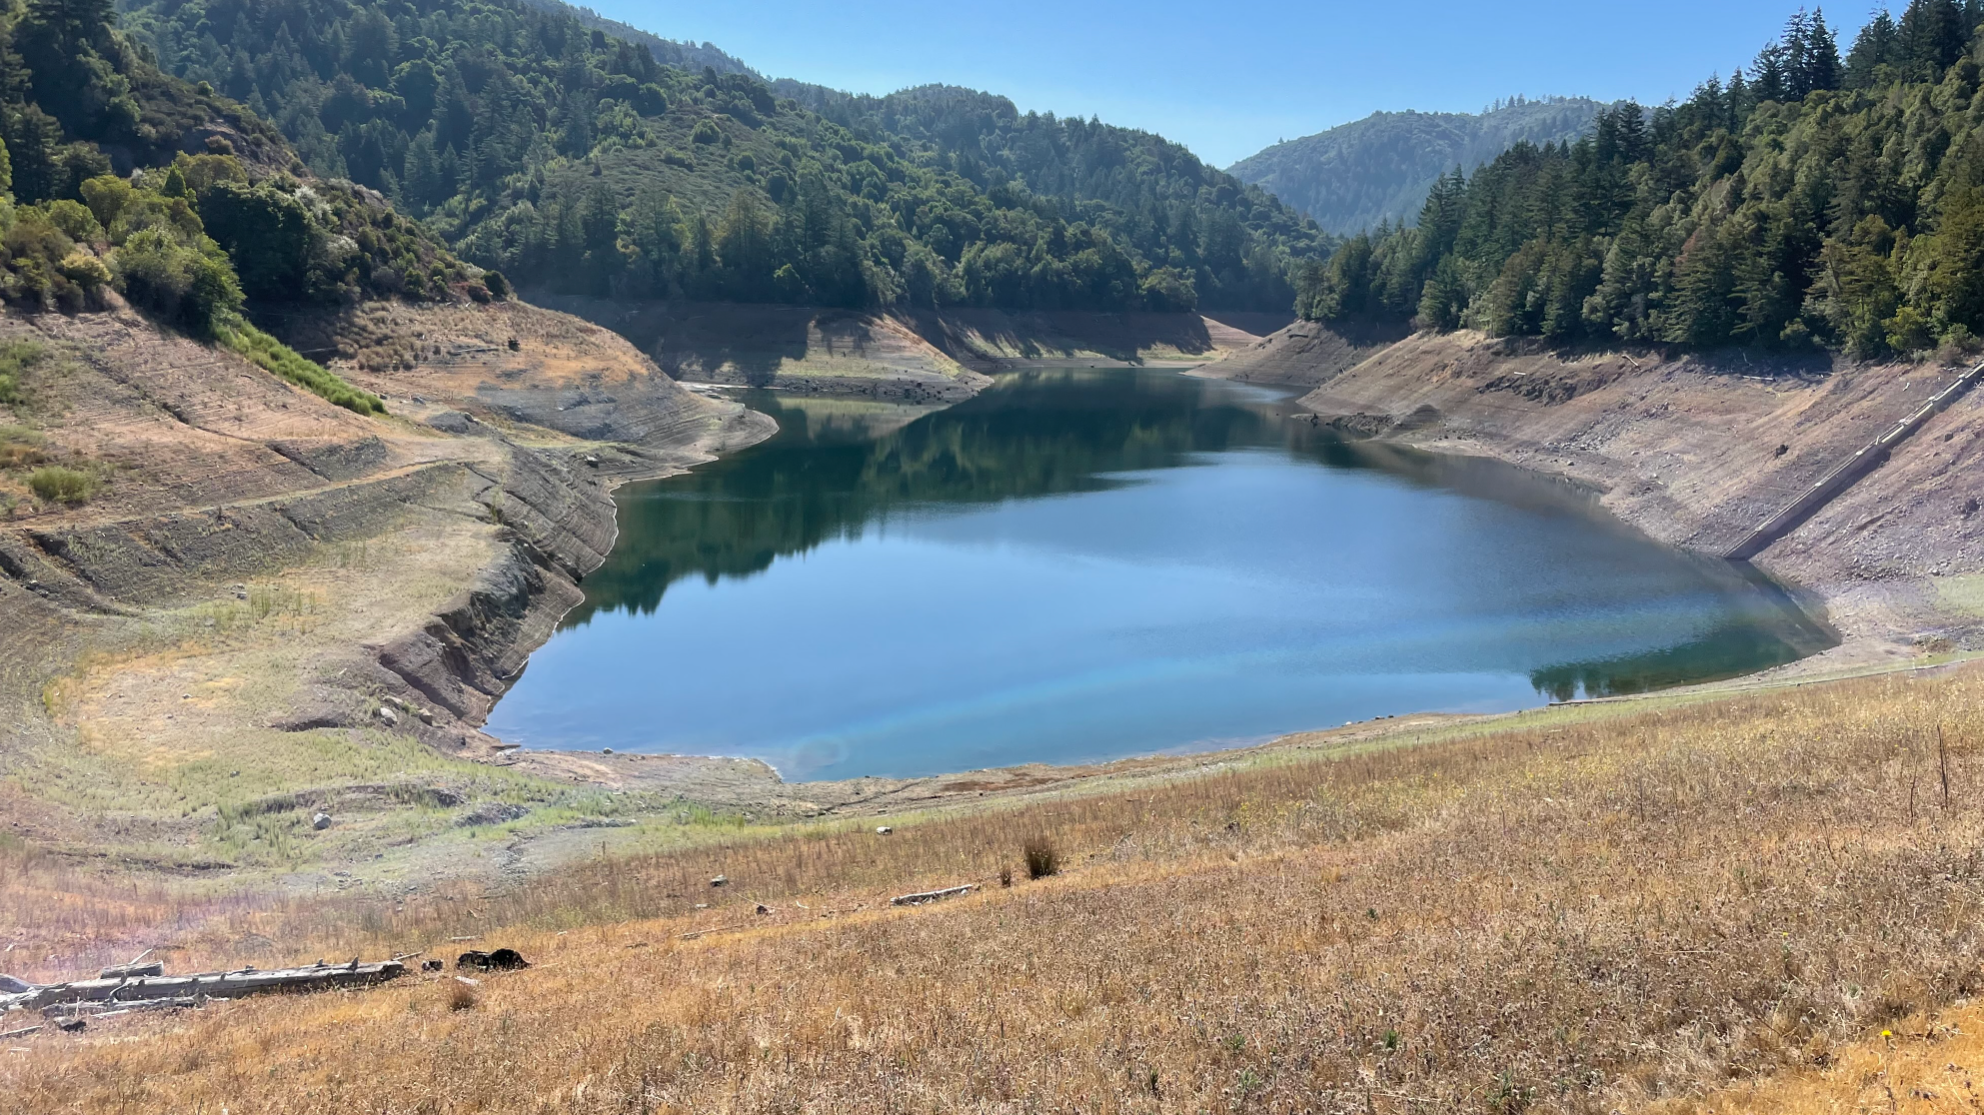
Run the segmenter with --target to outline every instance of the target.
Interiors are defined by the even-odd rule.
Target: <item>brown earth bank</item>
[[[546,305],[617,331],[675,378],[686,381],[782,389],[810,395],[857,395],[903,402],[954,402],[971,396],[988,384],[986,373],[1029,365],[1090,365],[1201,364],[1260,341],[1257,333],[1286,323],[1274,314],[1223,314],[1217,319],[1196,314],[1037,312],[961,309],[871,312],[795,306],[683,302],[627,302],[566,296],[533,296]]]
[[[1313,387],[1409,336],[1409,328],[1386,322],[1323,324],[1299,321],[1276,327],[1249,344],[1226,353],[1222,359],[1198,369],[1194,375],[1269,385]]]
[[[1654,538],[1710,556],[1724,555],[1775,512],[1957,379],[1968,363],[1852,364],[1818,357],[1674,356],[1658,352],[1566,351],[1467,333],[1420,333],[1364,353],[1369,333],[1342,334],[1304,321],[1213,367],[1223,374],[1272,374],[1279,382],[1317,385],[1300,401],[1315,417],[1353,436],[1380,438],[1432,451],[1494,457],[1592,490],[1606,509]],[[1754,565],[1805,596],[1837,628],[1845,642],[1802,669],[1907,658],[1926,646],[1974,646],[1984,637],[1984,474],[1965,466],[1984,440],[1984,395],[1964,396],[1893,451],[1890,459],[1755,558]]]
[[[36,350],[19,396],[0,416],[0,774],[7,788],[0,837],[25,846],[199,875],[379,859],[457,821],[569,798],[574,780],[491,768],[507,750],[477,729],[490,706],[580,595],[575,583],[601,562],[616,533],[610,489],[623,480],[666,475],[768,435],[770,419],[681,388],[613,333],[557,313],[515,303],[490,306],[369,305],[268,323],[354,381],[388,399],[391,415],[367,419],[330,405],[223,350],[174,336],[125,311],[75,316],[0,314],[0,344]],[[36,497],[28,481],[49,464],[87,475],[96,490],[80,503]],[[317,813],[336,812],[345,829],[307,849],[295,842]]]

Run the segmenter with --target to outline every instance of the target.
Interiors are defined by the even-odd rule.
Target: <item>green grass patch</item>
[[[27,401],[24,383],[28,372],[48,357],[47,347],[34,341],[17,340],[0,344],[0,404],[17,405]]]
[[[362,415],[385,414],[387,409],[379,397],[353,386],[334,373],[299,354],[273,337],[244,321],[219,329],[218,336],[223,345],[268,371],[337,405]]]
[[[77,504],[85,502],[95,494],[99,485],[98,479],[91,473],[58,465],[48,465],[36,469],[27,476],[27,485],[36,497],[46,502]]]
[[[44,439],[38,432],[24,427],[0,424],[0,470],[27,468],[42,464],[47,459],[43,450]]]

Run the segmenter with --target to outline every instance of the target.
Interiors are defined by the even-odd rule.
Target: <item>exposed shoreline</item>
[[[1039,784],[1043,779],[1059,784],[1087,779],[1123,763],[1195,766],[1220,757],[1249,754],[1288,740],[1342,730],[1318,727],[1244,745],[1196,747],[1190,745],[1098,763],[1040,764],[904,778],[870,777],[824,781],[789,781],[768,763],[735,757],[637,753],[607,756],[559,749],[521,749],[518,762],[610,780],[630,788],[657,785],[707,792],[718,785],[736,789],[738,765],[759,764],[772,782],[747,803],[767,807],[777,802],[813,808],[821,816],[850,811],[866,813],[945,800],[943,784],[969,776],[980,784],[1004,775],[1011,790]],[[1655,692],[1681,694],[1765,680],[1784,680],[1901,667],[1914,662],[1876,662],[1859,655],[1834,655],[1847,641],[1840,637],[1836,645],[1793,662],[1732,677],[1678,686]],[[1486,441],[1430,445],[1379,435],[1382,439],[1443,454],[1497,460],[1532,475],[1554,478],[1574,485],[1603,501],[1607,488],[1589,477],[1537,469]],[[1744,566],[1776,588],[1814,624],[1832,632],[1827,620],[1830,596],[1754,566]],[[1218,362],[1042,361],[1012,361],[1014,367],[1153,367],[1221,379]],[[1322,415],[1307,405],[1301,381],[1249,378],[1243,382],[1288,388],[1311,414]],[[1490,719],[1558,704],[1635,699],[1632,695],[1563,702],[1540,697],[1538,703],[1506,713],[1482,714]],[[1602,511],[1629,529],[1660,541],[1641,523],[1619,516],[1608,506]],[[1412,709],[1393,716],[1413,718],[1451,715]],[[703,764],[713,768],[706,783],[695,770]],[[1721,559],[1683,546],[1706,561]],[[860,786],[858,796],[837,792]]]
[[[805,390],[804,375],[766,384],[674,382],[608,332],[534,309],[429,311],[388,306],[331,327],[333,339],[360,334],[347,376],[396,397],[385,454],[412,467],[326,488],[338,516],[286,511],[290,521],[331,524],[274,568],[261,553],[188,550],[186,567],[73,564],[95,550],[67,550],[78,577],[0,576],[0,615],[26,634],[0,658],[0,701],[17,705],[23,724],[0,758],[35,777],[132,778],[188,752],[244,775],[200,774],[195,790],[307,849],[292,863],[217,820],[213,809],[102,819],[29,796],[17,799],[15,830],[35,847],[138,869],[302,888],[367,884],[395,889],[463,875],[513,881],[581,855],[678,838],[656,824],[689,804],[750,825],[928,810],[1213,769],[1293,745],[1334,747],[1446,718],[1409,715],[1240,747],[1155,754],[1104,763],[955,772],[924,778],[789,782],[757,760],[522,750],[481,732],[484,716],[581,595],[578,585],[617,541],[614,489],[678,472],[771,434],[771,423],[723,398],[742,385]],[[1748,380],[1685,363],[1635,367],[1630,354],[1564,359],[1469,338],[1365,338],[1348,345],[1300,322],[1283,332],[1207,366],[1161,356],[1002,357],[1014,366],[1146,366],[1312,391],[1300,400],[1318,424],[1438,453],[1488,457],[1592,491],[1610,514],[1658,541],[1705,554],[1770,498],[1745,478],[1772,471],[1768,443],[1798,441],[1789,463],[1821,467],[1865,425],[1906,404],[1922,368],[1855,370],[1831,379]],[[1970,497],[1963,470],[1903,455],[1756,563],[1801,600],[1816,600],[1846,641],[1830,652],[1750,676],[1659,693],[1654,699],[1909,666],[1971,644],[1979,626],[1926,570],[1984,568],[1984,516],[1950,532],[1925,521]],[[271,618],[216,640],[208,616],[237,610],[235,579],[338,603],[321,615]],[[1972,399],[1937,419],[1920,449],[1984,442],[1984,408]],[[887,364],[834,380],[864,397],[942,407],[956,401],[922,388],[896,399]],[[440,439],[422,422],[452,420],[450,405],[483,414],[489,436]],[[366,360],[411,331],[434,349],[415,366]],[[220,521],[262,531],[246,504],[228,503]],[[411,827],[403,805],[417,799],[443,811]],[[505,836],[487,851],[465,837],[483,823]],[[523,351],[504,357],[502,335],[528,325]],[[315,810],[338,818],[327,834],[307,834]],[[297,765],[298,746],[324,750],[323,766]],[[138,782],[107,800],[140,802]],[[180,533],[208,538],[191,512]]]

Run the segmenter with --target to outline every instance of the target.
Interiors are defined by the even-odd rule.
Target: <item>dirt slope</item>
[[[719,303],[633,303],[569,297],[546,297],[545,304],[620,333],[674,377],[689,381],[776,388],[812,395],[856,395],[910,402],[953,402],[972,396],[988,382],[983,373],[1034,363],[1201,363],[1259,340],[1245,329],[1258,315],[1231,317],[1232,325],[1194,314],[1111,314],[960,309],[875,313],[810,307]]]
[[[0,343],[31,342],[47,354],[27,376],[23,400],[0,409],[0,434],[35,457],[0,471],[0,630],[0,785],[9,788],[12,834],[43,848],[108,851],[127,861],[218,868],[369,858],[454,821],[407,805],[475,808],[478,796],[551,802],[569,779],[479,774],[498,747],[475,727],[613,544],[611,486],[622,479],[666,474],[769,433],[770,420],[683,389],[612,332],[526,305],[443,307],[369,306],[283,323],[285,334],[390,401],[391,416],[363,419],[283,382],[229,353],[160,331],[132,314],[0,316]],[[101,489],[78,506],[33,499],[24,483],[29,467],[58,462],[100,478]],[[336,811],[341,823],[305,855],[298,847],[316,810]]]
[[[1327,325],[1315,322],[1295,321],[1228,353],[1194,373],[1207,377],[1265,384],[1314,387],[1408,336],[1405,328],[1386,324]]]
[[[1461,334],[1413,336],[1328,379],[1302,403],[1341,429],[1441,451],[1489,455],[1596,488],[1607,508],[1657,538],[1711,555],[1722,554],[1790,497],[1923,403],[1961,369],[1907,364],[1859,366],[1809,360],[1774,363],[1619,353],[1568,355]],[[1818,595],[1850,645],[1831,658],[1900,653],[1925,634],[1968,640],[1979,633],[1959,576],[1984,568],[1984,520],[1974,514],[1984,479],[1957,466],[1984,431],[1984,398],[1972,396],[1938,417],[1883,467],[1758,559],[1759,568]]]

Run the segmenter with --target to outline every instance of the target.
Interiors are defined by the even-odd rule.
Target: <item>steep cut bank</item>
[[[1313,360],[1291,360],[1281,375],[1313,374],[1320,384],[1301,399],[1315,417],[1353,435],[1380,437],[1431,450],[1490,456],[1591,487],[1610,511],[1659,540],[1719,558],[1781,507],[1963,374],[1964,367],[1904,363],[1854,364],[1816,358],[1767,360],[1740,355],[1670,357],[1655,353],[1611,351],[1573,354],[1461,332],[1416,334],[1336,372],[1346,340],[1324,343]],[[1984,481],[1964,466],[1984,438],[1984,402],[1971,395],[1934,417],[1886,462],[1755,558],[1757,567],[1819,600],[1846,641],[1823,661],[1857,663],[1918,654],[1923,646],[1970,645],[1984,635],[1984,522],[1978,515]],[[1332,332],[1303,322],[1274,340],[1289,347],[1300,341],[1289,333]]]

